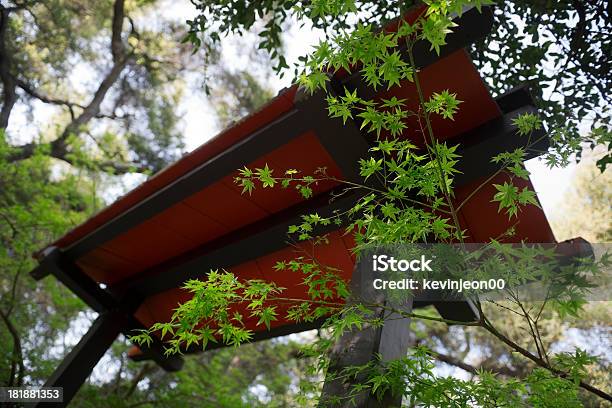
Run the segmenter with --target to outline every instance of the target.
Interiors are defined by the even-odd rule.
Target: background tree
[[[7,385],[21,385],[31,383],[32,378],[47,374],[54,361],[49,355],[68,328],[68,322],[74,319],[85,305],[56,282],[47,280],[38,289],[27,274],[34,264],[31,255],[38,245],[63,232],[74,223],[81,221],[92,208],[96,200],[91,193],[91,185],[76,175],[49,182],[52,178],[48,156],[38,153],[18,166],[6,161],[12,152],[4,141],[0,141],[0,313],[3,322],[0,331],[0,382]]]
[[[603,155],[600,149],[588,152],[580,164],[578,164],[570,182],[570,186],[552,215],[551,221],[556,237],[559,241],[581,236],[593,243],[610,243],[612,239],[612,219],[611,215],[612,197],[612,173],[609,169],[602,173],[597,168],[595,164]]]
[[[8,160],[13,162],[30,158],[38,148],[46,148],[52,158],[82,167],[120,173],[133,172],[154,172],[176,158],[183,146],[175,125],[179,118],[176,108],[185,83],[181,74],[189,68],[185,56],[189,55],[189,47],[179,42],[184,33],[182,26],[167,22],[163,30],[149,28],[145,23],[154,10],[155,2],[135,3],[119,0],[92,3],[75,1],[62,5],[52,2],[16,2],[1,6],[0,39],[0,73],[3,101],[0,117],[0,128],[5,129],[4,137],[11,142],[13,148]],[[15,108],[29,109],[33,115],[41,104],[55,113],[53,126],[32,133],[32,139],[24,143],[23,130],[11,128],[11,117]]]
[[[586,1],[563,0],[559,1],[519,0],[508,1],[500,0],[495,2],[495,25],[490,35],[472,47],[472,55],[476,64],[483,72],[494,93],[499,94],[522,84],[528,83],[551,136],[553,148],[545,158],[549,165],[564,165],[575,159],[580,159],[583,148],[592,148],[598,145],[604,145],[602,153],[596,163],[602,171],[610,161],[611,137],[611,98],[608,91],[612,85],[612,63],[610,57],[612,50],[612,9],[609,2],[604,0]]]

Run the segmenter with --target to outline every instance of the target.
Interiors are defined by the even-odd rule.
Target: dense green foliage
[[[0,315],[4,326],[0,333],[0,340],[5,347],[0,357],[0,374],[3,384],[18,385],[29,383],[32,376],[47,375],[51,362],[48,354],[58,335],[66,331],[70,320],[74,319],[83,308],[82,302],[67,293],[67,289],[54,281],[45,281],[39,289],[27,274],[36,264],[31,256],[42,244],[83,220],[96,201],[91,184],[72,176],[50,181],[49,157],[43,152],[38,152],[26,163],[17,167],[6,161],[12,152],[10,147],[4,142],[0,147],[0,183],[2,187],[0,215],[2,222],[0,226],[0,267],[3,272],[0,276]],[[43,320],[47,324],[38,324]]]
[[[609,89],[612,83],[610,22],[612,18],[609,4],[604,0],[587,1],[536,1],[532,0],[462,1],[430,0],[423,2],[434,8],[452,13],[468,5],[495,4],[495,25],[491,34],[471,48],[474,61],[486,76],[494,94],[498,95],[526,82],[530,84],[534,97],[552,137],[554,146],[547,156],[548,164],[567,164],[574,153],[580,158],[583,147],[604,144],[609,152],[598,161],[599,169],[604,169],[610,160],[611,136]],[[189,39],[197,45],[211,46],[225,35],[256,28],[261,36],[260,47],[270,51],[277,62],[276,69],[280,71],[289,67],[280,49],[283,29],[292,19],[325,31],[328,37],[357,28],[359,24],[372,27],[378,27],[396,17],[399,8],[408,9],[415,1],[327,0],[288,2],[266,1],[254,2],[234,1],[196,1],[199,15],[190,22]],[[424,32],[434,47],[439,47],[443,29],[449,27],[446,21],[440,20],[426,28]],[[580,134],[580,127],[590,129]]]
[[[550,165],[567,163],[574,152],[580,157],[583,147],[604,144],[609,152],[598,160],[600,170],[605,168],[610,161],[611,99],[608,91],[612,85],[612,73],[610,58],[612,51],[612,37],[610,31],[612,15],[608,1],[498,1],[495,11],[495,29],[486,39],[473,47],[473,56],[478,67],[483,70],[495,93],[501,93],[526,82],[530,84],[539,109],[548,126],[555,149],[546,158]],[[518,17],[508,18],[510,14]]]
[[[433,11],[413,25],[403,24],[398,35],[381,35],[376,28],[406,10],[413,2],[329,0],[289,2],[195,1],[199,14],[186,26],[154,13],[169,5],[162,2],[14,1],[1,3],[0,38],[0,303],[0,385],[39,384],[47,378],[93,317],[82,303],[53,278],[36,283],[26,275],[35,263],[30,255],[102,207],[106,191],[120,184],[114,174],[155,172],[182,153],[179,103],[193,76],[206,84],[222,126],[260,106],[271,95],[249,69],[216,67],[222,38],[255,30],[278,71],[289,72],[283,53],[283,33],[292,20],[325,30],[327,37],[295,70],[297,81],[308,90],[327,93],[330,115],[340,121],[356,120],[371,135],[391,134],[391,138],[379,138],[368,159],[360,163],[363,183],[346,187],[367,191],[350,213],[327,218],[305,213],[303,222],[287,231],[297,242],[312,239],[325,246],[326,238],[316,234],[318,225],[345,222],[363,232],[356,236],[361,248],[377,243],[461,240],[464,234],[454,217],[462,205],[452,206],[452,182],[457,156],[453,148],[437,143],[426,122],[432,114],[451,120],[462,105],[451,89],[418,101],[429,148],[426,153],[399,139],[408,111],[405,101],[394,99],[374,103],[348,91],[337,96],[326,87],[328,66],[338,70],[356,62],[363,64],[363,81],[374,87],[390,88],[401,80],[418,81],[418,70],[394,51],[399,42],[428,41],[434,51],[443,46],[445,31],[454,29],[451,15],[465,5],[484,5],[488,1],[427,1]],[[183,372],[167,374],[151,363],[136,364],[125,357],[129,341],[121,337],[77,396],[74,407],[191,406],[230,407],[246,406],[314,406],[329,360],[326,353],[343,332],[382,323],[368,316],[373,305],[343,304],[351,292],[332,265],[320,265],[309,253],[276,265],[280,273],[300,273],[309,292],[309,299],[283,299],[283,290],[266,281],[243,282],[226,270],[208,274],[208,279],[187,283],[195,298],[178,309],[172,321],[154,325],[169,341],[169,352],[176,352],[189,343],[219,342],[237,346],[252,335],[240,322],[245,316],[226,313],[230,304],[246,303],[263,328],[281,317],[299,321],[332,316],[319,334],[226,348],[188,357]],[[483,320],[450,327],[432,308],[409,314],[418,347],[406,358],[392,362],[373,362],[341,373],[367,379],[352,391],[380,394],[390,390],[422,404],[434,406],[603,406],[609,387],[610,358],[604,342],[610,326],[608,302],[584,305],[581,291],[534,305],[517,299],[502,304],[482,303]],[[550,129],[555,146],[547,155],[549,165],[563,164],[590,145],[603,144],[604,152],[597,159],[602,170],[609,161],[610,11],[605,2],[546,1],[498,1],[495,29],[489,38],[474,46],[471,53],[496,95],[529,80],[543,117],[523,116],[516,121],[517,137],[529,139],[533,129],[543,125]],[[257,169],[244,168],[237,181],[247,194],[255,188],[291,188],[308,199],[313,184],[329,178],[324,170],[312,175],[265,166]],[[573,214],[597,208],[598,221],[591,232],[596,239],[609,240],[609,173],[595,185],[591,170],[586,182],[580,177],[577,186],[584,201],[567,210]],[[493,198],[508,217],[516,218],[524,206],[536,204],[534,192],[503,183]],[[527,178],[520,150],[493,157],[515,178]],[[575,343],[576,337],[604,341],[603,355],[595,359],[593,340]],[[285,317],[272,304],[276,299],[293,303]],[[451,366],[462,370],[457,378],[440,375],[439,369]],[[584,220],[578,216],[567,235],[582,234]],[[212,319],[215,324],[198,326],[202,319]],[[189,41],[201,48],[194,54]],[[147,332],[135,340],[147,341]]]

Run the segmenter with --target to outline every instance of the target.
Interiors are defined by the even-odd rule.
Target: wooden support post
[[[63,387],[63,403],[41,402],[35,405],[36,408],[51,407],[64,407],[68,405],[81,386],[85,381],[101,358],[124,328],[128,321],[124,314],[116,311],[110,311],[99,315],[88,331],[79,342],[65,358],[49,379],[45,382],[44,387]]]
[[[128,337],[134,334],[134,330],[141,330],[146,328],[132,315],[142,301],[142,297],[133,293],[120,299],[114,294],[102,288],[92,279],[88,276],[75,264],[67,258],[65,253],[58,248],[52,247],[47,250],[44,258],[38,267],[31,272],[32,276],[38,280],[52,274],[81,299],[85,301],[89,306],[101,315],[106,314],[111,309],[117,314],[120,310],[127,319],[127,323],[122,326],[122,333]],[[154,337],[152,343],[143,348],[143,355],[154,361],[167,372],[179,371],[183,365],[183,361],[180,355],[167,356],[164,352],[164,346],[158,338]]]
[[[384,395],[380,401],[373,395],[368,392],[363,392],[351,398],[353,387],[366,379],[362,378],[335,378],[347,367],[364,365],[380,356],[382,361],[392,361],[406,356],[409,346],[414,343],[414,338],[409,328],[410,318],[403,318],[397,314],[390,314],[379,308],[373,317],[379,317],[385,320],[384,325],[375,327],[365,326],[361,329],[355,329],[344,333],[332,349],[330,357],[330,362],[319,405],[321,407],[355,407],[359,408],[386,407],[400,407],[402,395]],[[374,289],[372,285],[373,277],[373,272],[367,262],[358,262],[352,277],[351,286],[352,299],[348,302],[359,302],[381,304],[389,304],[385,291]],[[409,298],[400,303],[393,302],[393,309],[409,313],[413,310],[413,299]]]

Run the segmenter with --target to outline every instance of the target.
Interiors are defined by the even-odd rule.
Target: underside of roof
[[[135,319],[134,328],[168,320],[179,302],[185,302],[190,296],[179,287],[187,278],[204,278],[211,269],[229,269],[241,279],[266,279],[286,288],[288,297],[307,298],[299,274],[274,271],[273,264],[295,257],[296,248],[288,244],[287,227],[296,223],[306,210],[324,215],[352,206],[357,198],[348,194],[332,200],[339,187],[335,181],[322,182],[314,186],[314,197],[306,201],[291,189],[256,189],[251,195],[242,193],[234,181],[238,168],[270,166],[278,175],[291,168],[309,176],[323,166],[332,177],[351,180],[358,178],[357,160],[366,154],[372,140],[360,131],[358,124],[329,118],[324,98],[320,94],[306,95],[295,86],[283,91],[266,106],[235,124],[161,172],[52,244],[38,255],[42,264],[33,274],[38,278],[52,272],[95,309],[124,307]],[[467,22],[460,31],[450,36],[440,58],[422,46],[418,54],[419,76],[426,97],[435,92],[451,90],[462,103],[453,121],[433,117],[433,127],[435,136],[452,144],[461,142],[460,174],[454,179],[456,203],[473,196],[461,209],[459,219],[471,242],[484,242],[499,236],[511,226],[506,215],[498,213],[497,204],[490,202],[495,190],[493,186],[509,179],[503,172],[488,180],[498,169],[490,160],[492,155],[524,145],[511,120],[521,113],[536,111],[527,91],[520,89],[494,100],[462,46],[489,31],[491,20],[490,9],[483,14],[471,10],[460,17]],[[355,261],[351,251],[355,243],[342,226],[321,231],[329,234],[329,244],[315,248],[318,261],[339,269],[346,280],[350,279]],[[523,210],[520,217],[530,221],[517,224],[514,239],[530,242],[555,242],[544,213],[531,205]],[[414,84],[406,82],[387,91],[374,92],[358,81],[358,75],[343,74],[331,80],[341,91],[345,86],[378,99],[394,96],[407,100],[408,108],[415,108],[417,99]],[[423,135],[418,122],[409,121],[402,137],[423,146]],[[280,319],[272,323],[275,333],[285,333],[309,328]],[[264,331],[255,321],[246,319],[245,326],[257,331]],[[547,149],[546,137],[535,150]],[[530,181],[513,182],[532,188]],[[312,242],[299,243],[311,251]],[[536,150],[528,152],[529,158],[537,155]],[[478,188],[486,180],[486,186]]]

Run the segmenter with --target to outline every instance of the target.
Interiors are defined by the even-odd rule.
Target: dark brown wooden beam
[[[223,178],[237,169],[243,167],[302,134],[310,129],[310,124],[308,118],[301,114],[298,109],[293,109],[236,144],[219,154],[203,163],[191,171],[102,226],[84,238],[66,249],[67,256],[72,259],[76,259],[93,249],[130,229]]]
[[[63,387],[63,403],[37,403],[36,408],[67,406],[81,386],[89,376],[96,365],[109,348],[120,333],[124,333],[132,329],[142,327],[133,318],[128,316],[121,310],[109,310],[100,314],[92,324],[87,332],[65,358],[45,383],[43,387]],[[181,370],[183,363],[182,356],[164,356],[160,341],[155,341],[144,350],[149,359],[156,361],[163,369],[170,372]]]
[[[41,279],[49,274],[53,275],[97,313],[102,313],[117,308],[118,300],[108,292],[86,275],[69,259],[63,251],[55,247],[51,247],[47,249],[44,257],[39,264],[30,274],[37,280]]]
[[[459,173],[454,176],[454,186],[461,186],[483,177],[489,176],[502,168],[503,163],[495,163],[491,161],[492,157],[503,152],[511,152],[518,148],[525,148],[525,161],[542,155],[549,148],[549,138],[543,128],[535,131],[529,136],[520,136],[517,132],[517,128],[512,121],[520,115],[529,113],[537,115],[537,109],[531,105],[526,105],[518,108],[486,123],[452,140],[448,144],[458,144],[457,154],[462,156],[456,167]]]
[[[99,315],[88,331],[64,359],[45,383],[43,387],[63,387],[63,403],[56,403],[42,402],[35,405],[37,408],[67,406],[98,362],[124,328],[127,321],[123,313],[116,311],[109,311]]]
[[[360,175],[359,160],[369,156],[369,144],[354,120],[348,120],[344,125],[340,118],[330,118],[326,99],[322,92],[318,92],[313,96],[306,95],[304,90],[300,90],[296,96],[296,106],[308,119],[320,142],[339,167],[346,181],[361,182],[362,178]],[[329,90],[330,95],[334,94],[334,90]]]
[[[40,266],[30,273],[36,277],[43,270],[53,275],[95,311],[102,315],[112,312],[113,316],[121,314],[120,318],[127,323],[122,324],[120,332],[128,337],[135,334],[135,330],[144,329],[141,323],[132,316],[137,307],[142,303],[143,298],[136,294],[120,299],[114,294],[100,286],[88,276],[75,264],[70,260],[66,258],[66,254],[57,248],[51,247],[48,251]],[[156,362],[166,371],[178,371],[182,366],[183,362],[180,356],[166,356],[161,342],[155,339],[146,349],[147,355]]]

